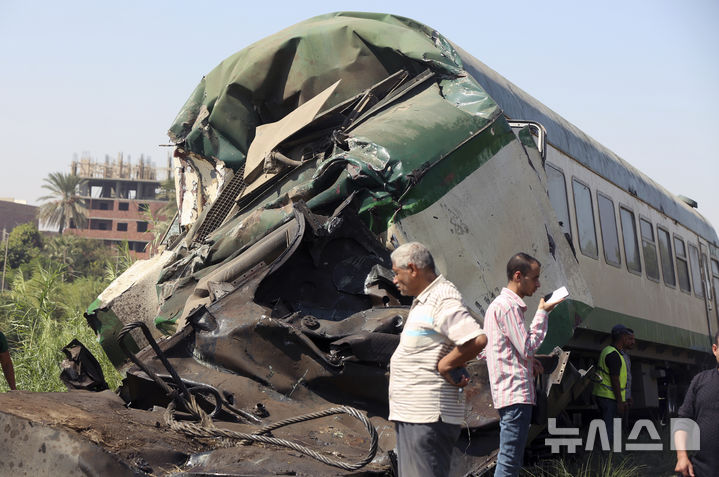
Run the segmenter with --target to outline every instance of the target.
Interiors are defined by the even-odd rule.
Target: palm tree
[[[167,200],[168,204],[161,208],[158,213],[170,219],[174,216],[177,211],[177,204],[175,182],[174,177],[169,177],[160,184],[160,190],[157,196],[158,199]]]
[[[57,172],[49,174],[44,180],[42,187],[52,192],[52,193],[37,200],[49,201],[42,205],[38,214],[39,219],[52,227],[58,227],[61,235],[64,228],[69,227],[71,222],[78,228],[84,227],[88,213],[85,201],[77,195],[78,188],[85,180],[75,175]]]

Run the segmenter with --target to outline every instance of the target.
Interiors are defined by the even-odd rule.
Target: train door
[[[702,258],[705,264],[709,281],[711,293],[711,299],[708,304],[713,305],[710,313],[714,327],[713,332],[714,334],[719,327],[719,259],[715,258],[718,254],[707,254],[706,249],[702,243]]]
[[[719,328],[719,301],[717,297],[717,291],[719,291],[719,261],[711,257],[708,251],[707,244],[702,242],[700,238],[699,242],[700,252],[699,261],[702,285],[704,290],[704,297],[707,313],[709,333],[712,340]],[[695,260],[691,257],[689,259]]]

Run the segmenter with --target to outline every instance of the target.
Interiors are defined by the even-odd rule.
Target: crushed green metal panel
[[[120,348],[116,338],[123,325],[120,319],[108,308],[100,308],[101,304],[98,298],[89,306],[85,315],[88,322],[95,332],[98,340],[104,351],[114,366],[117,367],[121,365],[126,361],[126,357]],[[139,352],[139,347],[129,334],[126,338],[129,350],[134,353]]]
[[[538,150],[537,145],[534,140],[531,132],[529,127],[523,127],[517,134],[518,137],[523,145],[532,149]]]
[[[169,318],[158,314],[154,321],[155,326],[161,331],[165,334],[170,335],[176,332],[176,322],[179,316],[180,315],[175,315]]]
[[[447,39],[428,27],[406,18],[391,15],[340,12],[312,18],[270,36],[231,56],[205,76],[182,108],[169,130],[170,138],[187,150],[203,157],[221,160],[236,170],[243,162],[257,126],[279,120],[341,78],[341,83],[326,104],[328,108],[338,104],[403,68],[415,75],[429,67],[450,77],[441,84],[446,96],[459,107],[475,115],[492,118],[499,108],[471,77],[463,73],[461,59]]]
[[[593,307],[574,300],[565,300],[552,311],[547,336],[537,352],[541,354],[547,354],[556,346],[564,347],[569,343],[577,327],[608,334],[616,323],[621,323],[635,331],[635,335],[639,340],[702,352],[711,352],[710,341],[707,335],[695,332],[634,316],[628,315],[598,307]]]
[[[451,189],[494,156],[505,146],[515,139],[507,123],[502,120],[495,123],[493,128],[484,131],[470,140],[460,148],[452,152],[428,171],[417,186],[409,190],[402,202],[402,210],[398,217],[405,217],[420,212],[435,202]]]
[[[98,298],[96,298],[88,307],[86,311],[86,314],[91,315],[99,308],[102,306],[102,301]]]
[[[516,138],[496,103],[463,68],[463,63],[450,43],[437,32],[410,19],[384,14],[332,13],[307,20],[260,41],[229,57],[203,78],[174,121],[168,134],[184,152],[210,161],[219,160],[235,170],[242,167],[258,126],[278,121],[341,79],[323,108],[327,110],[358,95],[396,73],[406,71],[410,78],[419,78],[412,89],[373,112],[347,132],[346,147],[334,147],[332,154],[306,163],[255,199],[252,206],[232,217],[207,237],[206,245],[182,251],[175,262],[167,266],[157,284],[162,307],[154,323],[167,333],[183,312],[183,305],[201,278],[290,219],[293,202],[302,199],[313,213],[328,212],[353,193],[360,217],[375,234],[387,230],[393,220],[418,213],[436,201]]]
[[[564,347],[571,339],[574,333],[575,328],[580,325],[591,312],[592,307],[582,302],[570,299],[566,299],[555,307],[550,315],[549,324],[545,338],[537,352],[539,354],[550,354],[555,347]]]

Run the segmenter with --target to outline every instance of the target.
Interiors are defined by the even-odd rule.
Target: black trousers
[[[450,424],[439,421],[431,423],[415,423],[395,422],[397,438],[397,445],[399,477],[415,477],[419,476],[438,477],[444,477],[449,474],[452,451],[461,431],[461,426],[456,424]]]

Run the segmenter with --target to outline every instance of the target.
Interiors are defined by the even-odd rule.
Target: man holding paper
[[[541,344],[547,332],[547,315],[561,299],[548,304],[543,297],[528,332],[525,326],[524,315],[527,307],[522,298],[533,295],[540,285],[539,279],[541,263],[526,253],[517,253],[507,263],[508,284],[489,306],[485,315],[484,328],[488,338],[486,355],[490,385],[494,405],[500,415],[500,445],[494,477],[518,475],[521,468],[524,449],[530,428],[532,408],[536,398],[533,377],[539,365],[534,358],[534,353]]]

